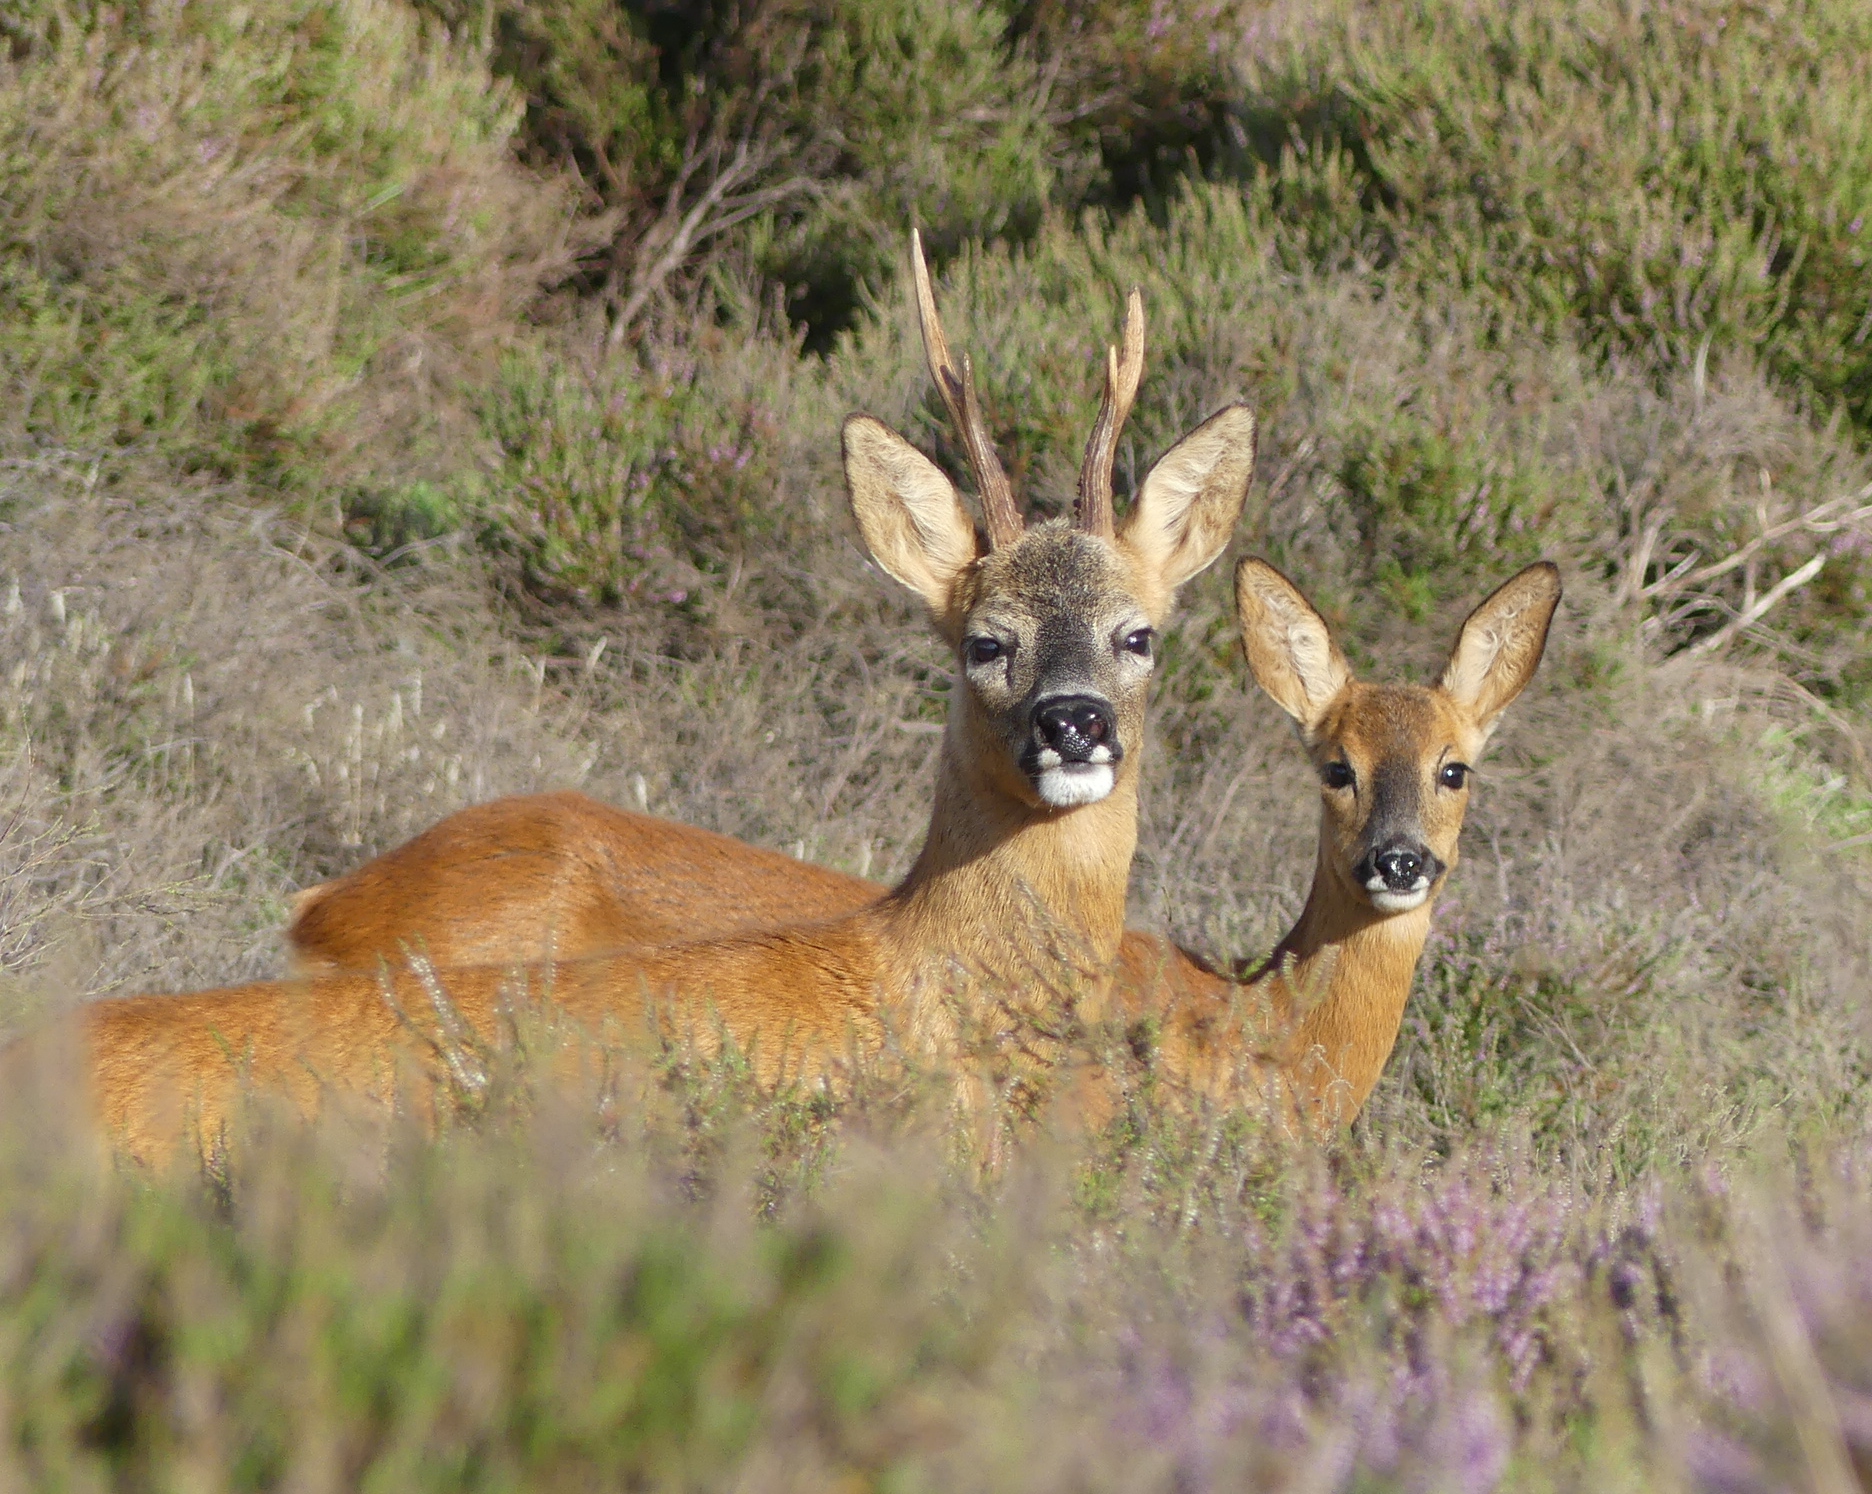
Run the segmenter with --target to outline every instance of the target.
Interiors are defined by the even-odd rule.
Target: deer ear
[[[1321,723],[1329,706],[1353,677],[1325,622],[1292,583],[1264,560],[1242,559],[1235,572],[1237,611],[1250,670],[1263,691],[1296,721],[1304,733],[1311,735]]]
[[[1152,467],[1140,490],[1138,500],[1123,529],[1120,540],[1153,567],[1163,585],[1173,590],[1210,565],[1224,551],[1241,515],[1252,478],[1256,451],[1256,419],[1247,405],[1235,404],[1225,407],[1183,438]]]
[[[1469,713],[1486,741],[1506,707],[1523,691],[1541,659],[1551,620],[1562,591],[1558,568],[1548,562],[1538,562],[1507,581],[1477,607],[1463,624],[1438,687]]]
[[[940,617],[949,611],[955,581],[978,557],[975,529],[949,477],[913,445],[873,418],[854,414],[843,427],[844,465],[851,509],[871,555],[887,573],[921,595]]]

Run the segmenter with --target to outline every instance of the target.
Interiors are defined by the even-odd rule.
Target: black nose
[[[1041,744],[1058,752],[1063,761],[1084,763],[1089,760],[1095,748],[1105,745],[1115,761],[1117,756],[1116,731],[1111,709],[1105,702],[1089,696],[1059,697],[1040,706],[1035,713],[1035,732]]]
[[[1398,892],[1407,891],[1414,887],[1423,873],[1425,865],[1425,856],[1413,848],[1395,845],[1379,853],[1375,859],[1376,870],[1389,890]]]

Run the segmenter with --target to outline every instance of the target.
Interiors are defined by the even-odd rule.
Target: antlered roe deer
[[[1248,559],[1237,569],[1237,609],[1251,670],[1264,691],[1294,719],[1322,777],[1322,819],[1315,877],[1303,914],[1256,976],[1242,984],[1214,973],[1168,942],[1134,929],[1124,936],[1111,1000],[1116,1014],[1157,1024],[1160,1063],[1172,1081],[1219,1099],[1243,1085],[1275,1089],[1313,1125],[1351,1122],[1390,1055],[1430,923],[1431,903],[1456,859],[1470,769],[1501,715],[1535,672],[1560,590],[1557,570],[1539,563],[1507,582],[1468,617],[1437,687],[1356,683],[1324,623],[1296,589],[1266,563]],[[551,947],[573,955],[631,942],[667,942],[700,925],[720,933],[784,922],[788,912],[837,917],[878,898],[877,885],[708,832],[563,792],[501,799],[460,812],[347,876],[308,891],[288,934],[306,970],[361,969],[417,950],[440,965],[541,956]]]
[[[940,468],[880,422],[855,415],[844,425],[844,465],[852,511],[873,559],[927,602],[937,628],[957,658],[932,814],[922,853],[899,888],[842,918],[584,961],[560,961],[530,974],[557,1008],[586,1030],[643,1016],[647,998],[687,1029],[705,1053],[725,1034],[750,1054],[758,1078],[824,1074],[852,1051],[876,1051],[890,1036],[922,1052],[954,1052],[960,1024],[1032,978],[1039,933],[1095,985],[1105,977],[1123,933],[1124,894],[1136,838],[1138,762],[1158,629],[1182,583],[1223,551],[1241,512],[1254,465],[1254,418],[1244,406],[1228,406],[1181,440],[1149,472],[1123,525],[1116,524],[1109,481],[1118,433],[1132,404],[1143,362],[1142,302],[1133,290],[1121,347],[1107,357],[1105,397],[1087,446],[1075,518],[1025,526],[990,442],[968,362],[949,353],[919,249],[912,260],[928,361],[975,474],[986,539]],[[508,965],[449,971],[447,1023],[423,971],[391,976],[388,990],[373,975],[99,1002],[79,1013],[98,1105],[109,1128],[139,1155],[161,1155],[186,1127],[211,1141],[247,1080],[315,1109],[330,1089],[380,1094],[395,1088],[427,1036],[410,1014],[434,1005],[440,1026],[460,1021],[493,1038],[512,971]]]

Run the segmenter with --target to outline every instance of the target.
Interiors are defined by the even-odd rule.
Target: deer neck
[[[1276,1048],[1301,1102],[1334,1110],[1348,1122],[1364,1103],[1391,1054],[1431,923],[1434,896],[1411,912],[1385,915],[1375,911],[1328,860],[1324,835],[1312,889],[1301,915],[1255,978],[1283,1035]]]
[[[907,878],[877,907],[885,939],[906,986],[960,976],[1030,990],[1056,972],[1067,982],[1101,982],[1122,940],[1129,872],[1137,835],[1137,766],[1128,761],[1109,795],[1097,803],[1064,810],[1032,806],[997,788],[989,773],[946,745],[928,836]]]

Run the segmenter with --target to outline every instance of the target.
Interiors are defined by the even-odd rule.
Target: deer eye
[[[1147,659],[1152,656],[1156,634],[1153,629],[1143,627],[1124,636],[1120,645],[1123,650]]]
[[[1438,782],[1442,787],[1453,790],[1459,790],[1463,788],[1471,771],[1469,765],[1459,762],[1446,763],[1439,771]]]
[[[965,655],[968,663],[972,665],[985,665],[993,662],[1002,656],[1006,650],[1000,640],[985,636],[970,638],[965,644]]]
[[[1326,763],[1321,770],[1321,780],[1328,789],[1341,790],[1352,786],[1355,780],[1355,774],[1348,764],[1337,761]]]

